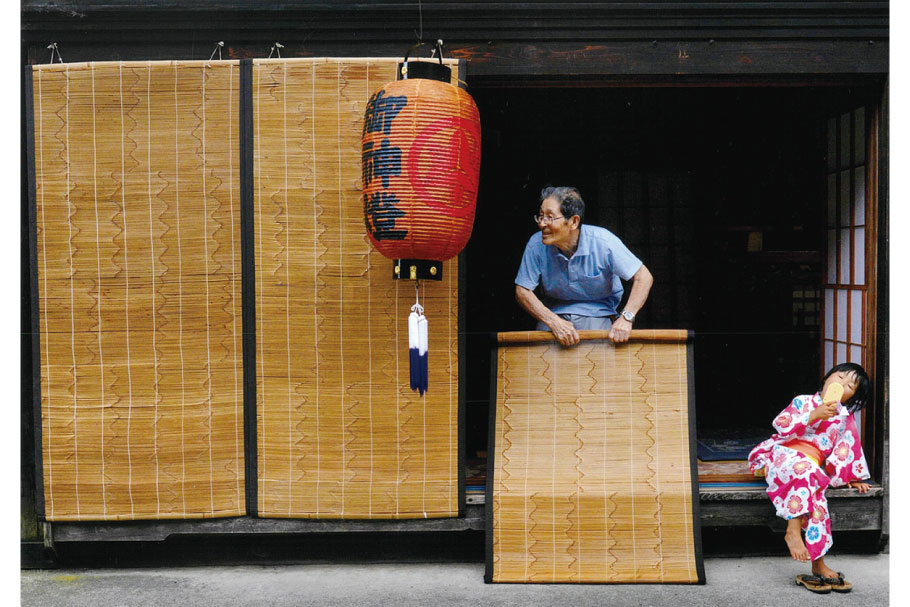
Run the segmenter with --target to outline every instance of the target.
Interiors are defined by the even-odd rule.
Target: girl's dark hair
[[[833,367],[824,377],[822,381],[822,387],[829,377],[837,372],[851,373],[855,374],[857,381],[857,386],[854,395],[844,404],[850,413],[861,410],[866,406],[871,395],[871,390],[869,377],[863,367],[855,363],[840,363]]]
[[[582,222],[584,218],[585,205],[580,193],[577,188],[569,186],[545,186],[541,191],[539,203],[542,204],[547,198],[554,197],[559,204],[561,212],[567,221],[577,214]]]

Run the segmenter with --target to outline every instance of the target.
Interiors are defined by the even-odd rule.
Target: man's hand
[[[573,324],[555,314],[547,308],[543,304],[532,291],[516,284],[516,301],[534,318],[548,326],[559,343],[564,346],[572,346],[579,343],[580,339]]]
[[[564,346],[572,346],[580,342],[580,338],[573,324],[562,318],[557,316],[548,326],[559,343]]]
[[[837,405],[836,401],[831,403],[824,403],[820,406],[812,411],[809,416],[809,422],[810,424],[820,419],[825,420],[829,419],[837,414]]]
[[[612,325],[609,334],[610,339],[615,343],[622,343],[628,341],[632,328],[632,323],[631,323],[620,316]]]
[[[642,264],[637,271],[632,277],[632,285],[628,300],[624,306],[624,310],[637,314],[645,303],[654,280],[649,270]],[[630,335],[632,328],[632,323],[619,316],[613,324],[609,333],[609,338],[615,343],[623,343],[629,340]]]

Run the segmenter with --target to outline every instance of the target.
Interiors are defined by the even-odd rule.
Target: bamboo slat
[[[687,339],[688,334],[687,330],[632,330],[630,340],[636,342],[657,342],[678,343]],[[504,344],[536,343],[547,342],[556,342],[555,338],[551,331],[519,331],[515,332],[505,332],[497,334],[497,342]],[[579,340],[601,340],[608,339],[609,331],[597,330],[578,330]]]
[[[242,403],[238,117],[238,65],[237,61],[88,63],[35,66],[32,79],[40,341],[41,427],[45,515],[51,521],[191,518],[240,515],[245,513]]]
[[[488,557],[488,580],[496,582],[698,582],[704,579],[692,501],[693,489],[688,401],[687,354],[684,331],[677,342],[634,341],[616,347],[608,340],[586,340],[569,349],[552,342],[501,343],[498,350],[494,439],[488,469],[492,471],[492,550]]]
[[[408,386],[407,316],[415,299],[414,282],[392,280],[392,262],[375,251],[368,240],[362,212],[360,143],[366,104],[373,91],[395,78],[396,59],[293,59],[253,61],[254,190],[257,341],[258,515],[265,517],[310,518],[395,518],[456,516],[458,511],[457,470],[457,259],[444,263],[442,282],[421,282],[421,297],[429,322],[429,391],[422,398]]]

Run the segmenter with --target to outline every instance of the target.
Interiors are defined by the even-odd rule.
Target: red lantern
[[[464,248],[472,231],[479,175],[481,147],[479,113],[473,100],[467,92],[448,83],[450,70],[440,63],[410,62],[406,60],[399,69],[407,79],[388,83],[373,94],[367,106],[362,141],[363,197],[364,219],[369,238],[380,253],[392,259],[424,260],[442,262],[456,255]],[[429,78],[444,77],[444,82]]]
[[[451,71],[442,64],[441,51],[442,42],[438,40],[439,63],[405,61],[399,67],[400,80],[387,84],[373,94],[367,106],[362,137],[362,174],[364,221],[370,240],[379,252],[395,261],[393,276],[399,278],[422,279],[442,280],[442,262],[458,254],[466,245],[473,227],[479,176],[481,143],[479,113],[473,100],[464,90],[450,84]],[[427,321],[420,304],[419,299],[411,309],[409,329],[410,387],[423,395],[428,388]]]

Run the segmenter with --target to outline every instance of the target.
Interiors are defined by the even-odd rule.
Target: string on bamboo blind
[[[45,516],[51,521],[190,518],[241,515],[245,513],[243,444],[238,116],[238,65],[237,61],[88,63],[36,66],[32,73],[36,241],[40,350],[41,440]]]
[[[396,59],[271,59],[253,61],[254,194],[257,342],[258,514],[265,517],[316,518],[398,518],[455,516],[458,512],[457,259],[445,263],[442,282],[421,284],[421,302],[435,312],[429,347],[431,389],[422,398],[408,388],[407,313],[415,298],[413,283],[392,279],[391,263],[371,247],[363,222],[360,145],[365,107],[374,90],[395,78]]]
[[[521,339],[534,334],[500,334],[497,363],[492,459],[488,465],[492,511],[492,534],[488,537],[487,582],[655,582],[696,583],[704,580],[697,518],[694,513],[690,419],[685,331],[677,342],[636,341],[615,347],[608,339],[586,339],[573,348],[563,348],[554,341],[531,342]]]

